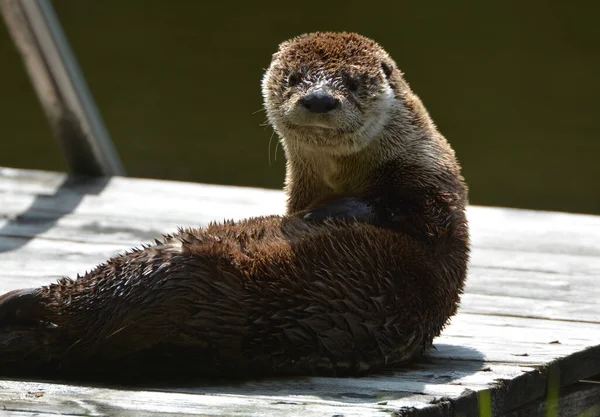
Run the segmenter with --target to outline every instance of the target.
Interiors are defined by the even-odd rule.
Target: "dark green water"
[[[439,2],[391,1],[375,3],[348,0],[341,2],[207,2],[186,0],[54,0],[56,8],[129,174],[135,176],[281,188],[284,166],[281,149],[274,162],[275,139],[271,145],[271,164],[268,159],[270,131],[262,126],[260,78],[279,42],[303,32],[318,30],[352,30],[376,39],[391,53],[447,138],[451,141],[463,165],[472,203],[581,212],[600,213],[600,150],[599,103],[600,45],[597,27],[600,3],[531,0],[498,2],[465,1]],[[19,58],[3,25],[0,29],[0,165],[63,171],[65,166]]]

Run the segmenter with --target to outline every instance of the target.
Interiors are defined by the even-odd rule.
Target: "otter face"
[[[376,140],[388,121],[394,107],[401,103],[391,83],[393,78],[401,77],[399,70],[385,51],[373,41],[353,33],[315,33],[304,35],[282,43],[263,79],[262,89],[265,106],[270,123],[282,138],[285,150],[296,147],[341,155],[357,152]]]

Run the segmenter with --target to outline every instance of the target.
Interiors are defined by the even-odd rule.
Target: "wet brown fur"
[[[410,90],[392,59],[374,42],[355,34],[315,33],[282,43],[262,84],[269,119],[282,138],[288,160],[286,187],[289,199],[287,215],[256,218],[186,230],[114,258],[74,281],[67,278],[43,288],[12,292],[0,297],[0,373],[101,374],[190,374],[197,375],[318,374],[338,375],[355,374],[408,361],[424,352],[457,309],[466,274],[469,249],[468,232],[464,212],[467,194],[453,151],[435,127],[418,98]],[[349,125],[361,129],[371,98],[376,101],[380,90],[391,86],[395,103],[377,138],[352,137],[352,131],[328,131],[320,135],[289,138],[284,115],[278,113],[276,102],[290,100],[294,93],[284,84],[291,71],[326,74],[338,82],[332,92],[357,105]],[[337,207],[366,214],[364,220],[344,217],[313,221],[308,215],[323,209],[332,214]],[[352,94],[342,84],[347,77],[358,77],[363,87]],[[327,144],[338,139],[339,149]]]

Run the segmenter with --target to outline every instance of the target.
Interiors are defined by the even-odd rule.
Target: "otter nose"
[[[318,90],[307,95],[302,98],[299,103],[309,111],[315,113],[326,113],[334,109],[340,105],[340,101],[332,96],[321,90]]]

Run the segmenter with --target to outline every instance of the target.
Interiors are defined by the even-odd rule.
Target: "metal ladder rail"
[[[49,121],[54,134],[58,139],[72,174],[95,176],[125,175],[125,171],[71,48],[50,0],[0,0],[0,8],[8,29],[25,65],[32,83]]]

